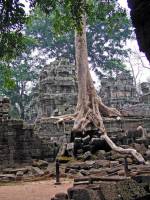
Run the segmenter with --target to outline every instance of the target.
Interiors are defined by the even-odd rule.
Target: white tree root
[[[120,112],[118,111],[114,108],[110,108],[103,104],[101,98],[97,96],[96,90],[93,83],[88,65],[88,54],[87,50],[86,29],[86,17],[84,14],[82,17],[82,31],[75,31],[75,48],[76,54],[75,52],[77,70],[78,86],[78,100],[77,104],[76,111],[74,114],[61,116],[59,117],[51,117],[58,120],[57,123],[61,123],[60,122],[64,123],[67,121],[74,120],[73,132],[74,131],[85,131],[88,124],[91,123],[95,125],[98,128],[101,135],[106,141],[110,146],[112,149],[120,153],[126,154],[130,154],[140,162],[143,164],[144,160],[141,154],[137,153],[136,150],[132,149],[124,149],[120,147],[117,147],[107,135],[103,121],[102,116],[110,116],[108,117],[117,116],[121,116]]]
[[[111,148],[113,150],[120,153],[120,154],[124,154],[128,155],[130,154],[137,160],[141,163],[145,163],[145,161],[141,154],[139,153],[134,149],[128,148],[129,149],[124,149],[115,145],[111,139],[110,139],[106,133],[102,135],[101,138],[103,138],[108,144]]]
[[[78,111],[73,114],[70,114],[61,116],[51,117],[52,118],[58,120],[57,123],[64,123],[71,120],[74,121],[73,131],[85,131],[88,124],[91,123],[92,123],[99,129],[100,137],[104,139],[108,144],[111,148],[113,150],[121,154],[132,155],[135,159],[141,163],[145,163],[145,161],[141,154],[139,153],[134,149],[128,148],[129,149],[124,149],[115,145],[113,141],[109,138],[105,129],[102,117],[100,113],[100,111],[101,109],[101,112],[107,114],[107,116],[120,116],[120,112],[113,108],[109,108],[103,104],[99,98],[97,99],[98,98],[92,100],[92,102],[93,102],[91,107],[86,108],[82,105],[78,106],[77,110]],[[102,104],[102,108],[101,106]]]
[[[74,120],[75,116],[76,118],[77,113],[73,113],[75,114],[69,114],[58,116],[53,116],[49,117],[52,119],[56,119],[58,124],[59,123],[60,123],[64,121],[66,122],[67,121]]]

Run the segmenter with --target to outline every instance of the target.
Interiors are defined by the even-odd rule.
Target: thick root
[[[107,106],[104,104],[103,103],[100,97],[98,101],[99,103],[99,110],[101,114],[102,112],[103,116],[114,117],[121,116],[121,114],[116,108],[112,108]]]
[[[74,120],[77,115],[77,113],[73,113],[75,114],[70,114],[59,116],[53,116],[49,117],[52,119],[56,119],[58,121],[56,123],[66,122],[69,121]]]
[[[134,149],[128,148],[129,149],[124,149],[115,145],[111,139],[110,139],[106,133],[102,135],[101,138],[103,138],[108,144],[112,149],[113,150],[121,154],[127,154],[127,155],[131,154],[135,159],[141,163],[145,163],[145,161],[141,154],[139,153]]]
[[[114,108],[109,108],[103,104],[100,98],[96,98],[92,99],[92,104],[87,107],[86,105],[86,107],[83,105],[78,106],[76,113],[72,114],[65,115],[61,116],[55,116],[50,118],[58,120],[56,124],[63,123],[65,126],[65,122],[72,120],[74,120],[73,132],[74,131],[85,131],[88,124],[91,123],[100,130],[100,134],[103,139],[105,139],[105,140],[112,149],[113,150],[122,154],[126,154],[127,155],[131,154],[135,159],[141,163],[145,163],[145,161],[141,154],[139,153],[134,149],[128,148],[129,149],[124,149],[115,145],[112,140],[108,137],[106,130],[104,126],[103,120],[101,114],[102,113],[108,116],[121,116],[120,112],[118,111]]]

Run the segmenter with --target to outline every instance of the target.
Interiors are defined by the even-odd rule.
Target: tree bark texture
[[[113,142],[108,136],[103,122],[102,115],[111,117],[114,116],[121,116],[120,112],[114,108],[110,108],[103,104],[101,98],[98,96],[92,80],[88,64],[88,54],[87,50],[86,31],[86,18],[87,17],[83,16],[82,31],[78,32],[79,31],[75,31],[75,39],[76,61],[77,72],[78,84],[78,100],[75,113],[71,115],[66,115],[58,117],[54,117],[60,120],[57,121],[60,122],[73,119],[74,121],[73,131],[85,131],[87,126],[89,123],[93,123],[99,130],[100,136],[104,138],[111,148],[117,152],[124,154],[132,154],[139,162],[143,163],[145,161],[144,160],[141,154],[137,153],[136,150],[132,149],[124,149],[120,147],[117,147]]]

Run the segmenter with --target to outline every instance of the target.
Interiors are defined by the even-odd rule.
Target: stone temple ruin
[[[142,83],[141,86],[141,91],[142,93],[140,97],[137,93],[133,81],[133,77],[127,72],[123,72],[120,74],[115,78],[102,78],[101,82],[101,86],[100,95],[101,96],[104,103],[108,106],[114,107],[122,111],[122,112],[124,116],[137,117],[150,117],[150,83],[146,82]]]
[[[56,156],[57,148],[54,148],[54,144],[52,143],[45,143],[38,135],[34,134],[33,126],[32,125],[28,125],[21,120],[17,119],[11,119],[11,117],[9,114],[11,107],[9,99],[5,97],[1,97],[0,102],[0,169],[3,169],[7,167],[13,167],[24,164],[30,164],[32,163],[32,159],[36,159],[53,158]]]
[[[59,126],[55,124],[55,120],[51,119],[50,116],[60,115],[74,112],[74,110],[77,98],[77,84],[75,74],[75,67],[71,65],[65,60],[55,61],[49,65],[45,66],[41,72],[39,79],[39,83],[34,91],[32,100],[28,109],[28,120],[33,122],[35,121],[34,132],[38,138],[53,149],[52,145],[55,141],[57,144],[62,143],[62,140],[73,141],[74,135],[70,136],[72,126],[72,122],[69,122],[64,125],[60,124]],[[139,141],[140,143],[145,141],[146,146],[147,144],[147,138],[139,138],[142,136],[137,133],[138,139],[134,134],[130,134],[131,129],[135,131],[137,127],[142,126],[146,134],[150,134],[150,105],[147,101],[147,97],[149,93],[149,87],[147,83],[142,84],[142,90],[143,94],[140,99],[138,99],[131,75],[122,73],[118,76],[117,80],[113,79],[102,79],[102,89],[100,93],[104,102],[105,103],[110,106],[119,107],[122,111],[126,117],[122,117],[118,120],[114,118],[104,118],[104,123],[107,130],[109,136],[119,145],[121,140],[123,145],[127,145]],[[139,104],[140,106],[143,109],[139,109]],[[92,131],[91,130],[90,126],[88,131]],[[53,160],[55,154],[51,153],[53,154]]]
[[[29,120],[37,119],[41,119],[41,118],[64,114],[73,113],[77,98],[76,99],[77,93],[77,84],[75,76],[75,70],[74,66],[69,64],[69,62],[65,60],[61,60],[60,62],[56,61],[48,65],[43,68],[40,74],[39,80],[39,84],[36,88],[34,92],[32,100],[28,109],[29,115]]]
[[[141,101],[146,104],[150,104],[150,83],[145,82],[144,81],[141,85],[142,92],[143,94],[141,98]]]
[[[133,83],[133,78],[130,74],[129,72],[123,72],[119,74],[118,75],[116,78],[110,77],[112,78],[102,78],[101,81],[101,85],[100,96],[102,97],[103,101],[106,105],[114,107],[120,109],[125,105],[133,105],[139,103],[139,99],[137,94],[136,89]]]
[[[100,139],[96,129],[92,127],[88,128],[84,136],[80,133],[75,134],[71,132],[73,123],[69,122],[62,124],[57,125],[54,119],[51,119],[50,116],[55,116],[74,112],[77,96],[77,82],[75,76],[75,67],[69,64],[66,60],[56,61],[44,67],[40,75],[38,84],[33,93],[33,97],[28,109],[28,121],[33,123],[32,124],[26,123],[21,120],[10,119],[9,110],[11,109],[9,98],[1,98],[0,103],[0,167],[2,171],[6,168],[13,168],[17,166],[31,164],[34,159],[40,159],[48,161],[54,161],[57,155],[58,150],[62,143],[67,143],[67,151],[65,156],[72,156],[72,151],[77,160],[81,162],[66,166],[64,173],[82,178],[76,180],[77,186],[81,182],[89,182],[88,176],[94,176],[103,177],[107,176],[108,181],[113,180],[115,185],[117,179],[113,179],[112,175],[124,176],[124,171],[123,166],[124,160],[124,156],[111,151],[110,147],[101,139]],[[140,111],[139,106],[146,109],[150,107],[149,99],[147,97],[149,94],[149,85],[146,83],[142,84],[142,91],[143,93],[140,99],[137,98],[131,75],[125,78],[123,74],[118,77],[117,87],[114,83],[114,79],[109,80],[103,79],[102,82],[103,87],[101,93],[105,103],[121,108],[125,116],[118,119],[114,118],[104,118],[104,123],[109,136],[116,144],[126,148],[130,146],[134,148],[142,154],[148,163],[150,160],[150,113],[149,110],[145,116],[143,110],[137,115],[136,110],[131,110],[130,107],[137,107]],[[134,159],[133,161],[129,155],[127,159],[130,167],[129,172],[137,178],[139,173],[145,173],[149,174],[149,165],[139,167]],[[143,178],[139,180],[143,183]],[[145,184],[148,185],[146,178]],[[92,182],[96,182],[94,178]],[[121,177],[120,179],[127,179]],[[93,189],[94,185],[91,186]],[[111,199],[105,198],[106,200]]]
[[[35,130],[38,135],[49,141],[54,139],[58,141],[58,139],[62,136],[70,134],[72,125],[72,123],[66,123],[65,130],[62,124],[58,127],[54,124],[54,120],[49,118],[50,116],[59,115],[65,114],[73,112],[75,107],[77,96],[77,85],[75,75],[75,66],[71,65],[65,60],[61,61],[56,61],[45,67],[43,69],[40,76],[39,83],[39,94],[36,90],[36,102],[30,104],[33,105],[37,105],[35,112],[35,107],[31,106],[30,111],[30,116],[32,116],[32,111],[37,113],[36,124]],[[149,104],[142,103],[137,96],[135,88],[133,84],[133,79],[129,73],[123,73],[119,75],[117,80],[113,79],[102,79],[102,89],[100,93],[105,104],[119,108],[124,112],[126,116],[130,116],[129,118],[123,117],[118,121],[115,119],[108,118],[104,118],[104,122],[108,133],[110,137],[120,138],[123,132],[125,132],[130,129],[135,129],[139,126],[143,126],[148,133],[150,130],[149,123],[149,119],[140,117],[144,115],[137,114],[137,115],[135,111],[131,113],[131,107],[138,107],[140,102],[144,108],[148,110],[146,116],[149,117],[150,114],[149,109],[150,108]],[[143,110],[141,110],[142,114],[143,114]]]

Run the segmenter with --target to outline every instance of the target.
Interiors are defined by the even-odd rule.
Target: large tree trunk
[[[102,133],[106,132],[105,131],[105,130],[101,114],[108,116],[119,116],[120,114],[117,110],[113,108],[109,108],[102,103],[101,98],[97,95],[96,90],[93,83],[89,69],[88,62],[87,42],[86,39],[86,19],[84,15],[83,19],[82,32],[75,31],[75,40],[76,60],[77,73],[78,81],[78,100],[76,110],[77,116],[76,116],[74,125],[73,130],[84,130],[88,123],[93,122],[95,126],[99,128]]]
[[[89,69],[88,62],[87,42],[86,39],[86,19],[83,15],[82,31],[76,31],[75,34],[75,39],[76,61],[77,72],[78,84],[78,100],[75,113],[71,115],[67,115],[58,117],[59,120],[58,122],[62,122],[63,121],[72,119],[74,120],[74,124],[73,131],[84,131],[89,123],[93,123],[99,130],[100,136],[104,138],[111,148],[117,152],[124,154],[132,154],[138,161],[143,163],[144,161],[143,157],[133,149],[124,149],[115,145],[107,135],[106,129],[105,129],[102,117],[102,115],[107,116],[120,116],[120,112],[118,111],[114,108],[109,108],[103,104],[101,98],[97,95],[96,90],[93,83]]]

